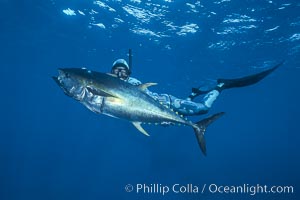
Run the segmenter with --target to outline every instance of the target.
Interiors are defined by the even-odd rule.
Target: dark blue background
[[[299,118],[299,88],[299,41],[279,41],[299,32],[299,25],[292,27],[288,23],[299,19],[299,2],[291,0],[292,6],[280,12],[274,8],[286,1],[276,1],[271,5],[264,1],[231,2],[222,6],[204,1],[205,9],[220,13],[214,18],[202,16],[199,24],[201,31],[182,37],[161,38],[159,42],[154,42],[145,36],[136,35],[130,31],[126,24],[114,31],[88,28],[88,22],[78,16],[71,17],[63,14],[61,10],[71,6],[76,7],[92,5],[92,2],[44,1],[23,1],[1,1],[0,6],[1,38],[1,80],[0,185],[0,199],[89,199],[228,199],[244,198],[267,199],[295,199],[299,198]],[[192,130],[187,127],[176,127],[144,126],[152,136],[148,138],[141,134],[128,122],[94,114],[75,101],[66,97],[50,77],[56,75],[58,67],[87,67],[91,69],[105,72],[110,70],[111,64],[117,58],[126,57],[128,48],[133,48],[133,76],[144,82],[159,82],[158,86],[152,87],[153,91],[169,93],[184,98],[189,94],[191,87],[199,85],[207,79],[223,77],[236,77],[260,71],[253,66],[259,67],[269,60],[269,67],[284,59],[287,63],[257,85],[245,88],[224,91],[211,110],[209,114],[225,111],[226,115],[213,124],[206,132],[208,156],[204,157],[200,151]],[[243,184],[294,185],[294,194],[260,194],[253,197],[248,195],[204,194],[169,194],[163,197],[158,194],[147,195],[124,192],[124,186],[129,183],[134,184],[141,183],[171,185],[175,183],[200,185],[205,184],[239,185]],[[221,22],[226,14],[238,12],[247,12],[249,4],[267,9],[256,18],[263,19],[273,18],[246,34],[220,37],[212,32],[212,28],[222,28]],[[255,41],[248,44],[232,46],[225,50],[210,49],[208,45],[221,39]],[[174,3],[169,16],[178,22],[188,20],[186,15],[179,17],[175,11],[183,3]],[[265,29],[277,26],[281,26],[279,30],[266,36],[263,33]],[[169,51],[163,47],[168,44],[172,46]],[[203,116],[191,118],[197,122]]]

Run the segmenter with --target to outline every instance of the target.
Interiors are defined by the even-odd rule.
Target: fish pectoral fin
[[[142,128],[141,123],[142,122],[132,122],[135,127],[141,132],[145,135],[147,136],[151,136]]]
[[[138,86],[141,90],[145,91],[143,90],[145,90],[149,87],[152,86],[157,85],[157,83],[145,83]]]
[[[87,90],[95,95],[101,96],[104,97],[115,97],[115,96],[103,91],[95,89],[91,87],[87,86],[87,88],[86,86]]]

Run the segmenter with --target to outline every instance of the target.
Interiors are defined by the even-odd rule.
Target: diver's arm
[[[137,86],[142,84],[142,82],[135,78],[131,77],[130,77],[125,81],[133,85],[136,85]]]
[[[137,86],[142,84],[142,82],[135,78],[131,77],[129,77],[126,81],[131,84]],[[149,88],[145,88],[145,92],[149,95],[152,96],[152,94],[155,94],[147,89]]]

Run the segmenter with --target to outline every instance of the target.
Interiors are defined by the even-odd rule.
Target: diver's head
[[[127,80],[129,76],[131,73],[130,67],[129,66],[125,60],[123,59],[117,59],[113,64],[112,66],[111,73],[116,75],[116,76],[122,80]]]

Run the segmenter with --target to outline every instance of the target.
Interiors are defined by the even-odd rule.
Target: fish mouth
[[[62,70],[64,69],[59,68],[58,71],[58,76],[52,76],[52,78],[59,86],[63,86],[62,81],[62,79],[66,78],[66,73]]]
[[[60,86],[61,86],[61,82],[58,77],[54,76],[52,76],[52,79]]]
[[[64,69],[60,68],[58,68],[58,76],[54,76],[52,77],[57,84],[62,85],[63,80],[67,78],[69,78],[71,77],[67,74],[69,73],[66,73]]]
[[[82,99],[82,98],[84,94],[84,87],[81,82],[74,77],[70,74],[69,74],[67,70],[60,68],[58,70],[58,76],[52,76],[52,78],[63,91],[66,95],[76,99],[78,100]]]
[[[61,68],[59,68],[58,71],[59,74],[57,78],[60,80],[64,78],[68,78],[68,76],[66,72]]]

